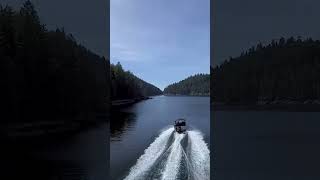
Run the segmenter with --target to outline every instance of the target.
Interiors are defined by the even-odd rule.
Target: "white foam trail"
[[[173,128],[169,128],[161,133],[149,147],[145,150],[143,155],[139,158],[134,166],[130,169],[130,173],[129,174],[125,179],[126,180],[139,180],[143,179],[147,172],[152,166],[162,153],[165,151],[166,145],[169,140],[170,136],[174,130]]]
[[[145,180],[150,179],[150,177],[157,179],[159,178],[163,180],[174,180],[180,178],[181,174],[184,178],[187,178],[182,174],[187,173],[189,178],[193,180],[210,180],[210,152],[207,145],[204,140],[201,132],[197,131],[187,131],[188,140],[186,150],[181,144],[186,135],[182,134],[174,133],[173,139],[171,142],[171,136],[174,131],[174,128],[169,128],[161,133],[147,149],[145,150],[143,155],[139,158],[134,166],[130,170],[129,174],[124,180]],[[162,168],[158,170],[163,174],[159,177],[153,176],[154,171],[152,168],[156,168]],[[165,159],[159,160],[164,162],[164,164],[155,166],[160,157]],[[185,169],[184,163],[186,163],[187,168],[185,173]]]
[[[181,134],[175,133],[174,139],[175,137],[175,139],[171,147],[171,151],[168,157],[167,162],[165,168],[163,172],[162,180],[175,180],[177,175],[178,174],[181,160],[183,151],[181,144],[181,140],[183,139],[185,135],[183,134]]]
[[[209,180],[210,178],[210,152],[207,145],[203,139],[203,137],[201,133],[197,131],[190,131],[188,132],[189,140],[188,144],[189,148],[188,148],[190,152],[188,153],[189,155],[191,168],[192,168],[191,172],[193,173],[194,177],[194,179],[199,180]]]

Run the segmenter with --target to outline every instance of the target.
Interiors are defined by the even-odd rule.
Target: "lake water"
[[[319,163],[320,163],[320,112],[286,112],[264,111],[212,111],[211,114],[214,132],[211,138],[215,151],[214,155],[215,159],[210,166],[215,166],[213,176],[217,179],[257,180],[267,180],[271,179],[276,180],[311,180],[320,179]]]
[[[13,142],[0,141],[4,143],[4,145],[0,151],[2,170],[1,176],[7,177],[2,179],[8,179],[57,180],[83,179],[90,180],[99,180],[108,179],[108,171],[107,154],[109,150],[107,142],[109,129],[109,123],[103,123],[96,126],[84,129],[76,133],[62,135],[58,139],[56,136],[33,139],[27,139],[23,141]]]
[[[160,178],[171,179],[209,179],[210,157],[209,147],[210,137],[210,97],[165,96],[157,96],[149,100],[142,101],[129,107],[112,112],[110,147],[110,167],[111,179],[156,179]],[[185,118],[188,126],[188,132],[185,134],[178,134],[173,131],[173,122],[179,118]]]

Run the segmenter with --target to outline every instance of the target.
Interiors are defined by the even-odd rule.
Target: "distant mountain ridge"
[[[112,64],[110,65],[111,71],[111,82],[112,86],[111,91],[111,100],[132,99],[141,98],[145,97],[158,95],[163,94],[161,90],[155,86],[139,78],[129,71],[125,71],[122,67],[119,61],[116,65]]]
[[[181,95],[200,96],[209,96],[210,94],[210,75],[208,74],[196,74],[178,82],[170,85],[165,88],[164,90],[164,94],[169,95]]]

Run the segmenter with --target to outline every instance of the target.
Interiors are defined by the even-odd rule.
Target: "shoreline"
[[[210,97],[210,95],[184,95],[176,94],[178,95],[172,94],[162,94],[165,96],[175,96],[180,97],[178,96],[182,97],[180,96],[184,97],[182,96],[193,97]]]
[[[210,103],[211,107],[210,109],[214,111],[269,111],[298,112],[320,112],[320,104],[305,104],[301,103],[293,104],[284,103],[274,104],[224,104],[220,103],[218,104],[214,103]]]
[[[152,99],[152,97],[141,97],[139,98],[127,99],[115,100],[111,101],[111,108],[122,107],[131,105],[139,102],[145,100]]]
[[[79,132],[85,131],[88,129],[99,126],[99,125],[109,121],[111,119],[107,113],[92,113],[88,119],[76,119],[76,118],[56,120],[46,120],[30,122],[20,122],[10,123],[5,126],[6,128],[2,130],[1,139],[12,142],[19,143],[17,142],[24,143],[28,143],[32,142],[38,144],[47,143],[53,141],[62,140],[66,137],[71,136]]]

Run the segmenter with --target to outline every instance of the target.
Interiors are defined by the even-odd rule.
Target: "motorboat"
[[[186,120],[182,118],[178,118],[180,119],[175,120],[174,124],[174,128],[177,133],[182,133],[186,132]]]

